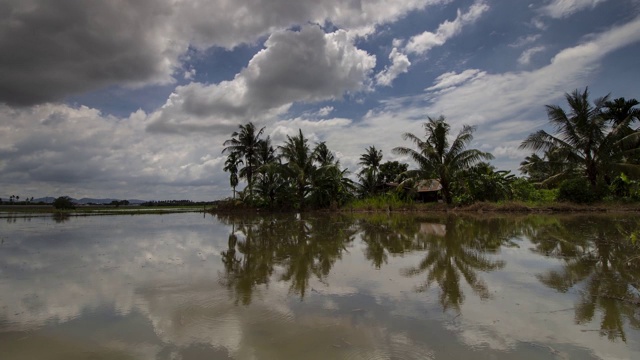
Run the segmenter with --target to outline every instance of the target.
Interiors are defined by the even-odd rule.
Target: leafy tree
[[[264,131],[264,127],[258,130],[251,121],[247,124],[239,126],[239,131],[233,132],[231,139],[226,140],[223,144],[225,147],[222,151],[222,153],[236,153],[237,156],[244,159],[243,163],[244,167],[239,172],[240,177],[247,179],[249,190],[249,198],[253,199],[253,181],[254,175],[258,166],[258,161],[257,157],[258,153],[258,149],[260,142],[260,137]]]
[[[543,130],[530,134],[522,143],[520,148],[536,151],[551,151],[560,157],[564,163],[569,163],[579,164],[592,187],[596,186],[599,178],[604,179],[612,174],[613,170],[619,172],[624,170],[640,172],[640,167],[627,163],[625,158],[638,152],[638,147],[630,148],[626,146],[630,140],[639,136],[637,132],[629,134],[627,130],[632,120],[629,116],[609,127],[606,113],[603,109],[608,101],[608,96],[598,99],[592,104],[589,100],[588,88],[581,92],[577,90],[570,94],[565,94],[566,101],[569,105],[569,112],[556,105],[546,105],[549,121],[555,128],[557,135],[552,135]],[[572,167],[564,167],[562,172],[553,175],[561,175]]]
[[[450,144],[448,138],[450,127],[443,115],[436,119],[428,117],[428,122],[423,124],[425,131],[425,141],[411,133],[406,133],[402,136],[404,140],[409,140],[415,144],[418,150],[405,147],[397,147],[393,149],[395,153],[408,156],[419,165],[418,176],[422,178],[437,177],[442,185],[442,191],[447,203],[451,203],[453,198],[452,189],[452,183],[458,173],[484,159],[488,160],[494,158],[491,154],[475,149],[466,149],[467,145],[472,141],[474,128],[466,124]]]
[[[511,185],[515,179],[515,175],[511,174],[510,171],[499,171],[489,164],[485,162],[481,162],[466,170],[462,171],[458,185],[462,187],[457,193],[464,193],[469,196],[469,201],[491,201],[495,202],[512,198],[513,192]]]
[[[381,164],[379,171],[379,178],[382,183],[399,182],[403,181],[406,177],[406,173],[408,170],[408,164],[395,161],[388,161]]]
[[[53,204],[54,208],[58,209],[59,210],[74,209],[75,207],[71,200],[68,196],[62,196],[55,199]]]

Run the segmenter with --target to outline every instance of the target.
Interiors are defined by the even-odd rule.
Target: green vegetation
[[[413,176],[421,179],[438,178],[442,187],[442,193],[447,204],[451,204],[453,200],[455,182],[461,173],[483,159],[492,159],[493,155],[474,149],[465,149],[473,138],[473,127],[465,125],[450,145],[448,139],[450,126],[441,115],[437,120],[429,117],[428,122],[424,124],[426,135],[424,140],[411,133],[406,133],[401,137],[414,143],[418,150],[402,147],[397,147],[393,149],[395,153],[408,156],[419,165],[419,170],[411,172]]]
[[[568,111],[557,105],[546,105],[550,126],[555,127],[555,133],[540,130],[529,135],[519,147],[535,151],[521,162],[520,170],[524,177],[518,177],[509,171],[499,170],[485,160],[493,160],[493,154],[470,148],[475,128],[465,125],[454,138],[450,136],[451,127],[444,116],[429,119],[423,124],[425,132],[423,138],[408,132],[401,137],[411,142],[413,147],[396,146],[392,152],[412,160],[418,167],[411,169],[409,164],[396,161],[383,162],[383,152],[374,145],[368,146],[359,158],[359,170],[352,178],[323,141],[312,146],[300,129],[296,136],[287,136],[285,143],[274,148],[269,137],[261,138],[265,128],[258,129],[251,123],[240,126],[225,143],[224,153],[228,153],[224,169],[229,175],[234,197],[219,207],[226,209],[260,208],[290,210],[337,208],[371,211],[443,208],[439,205],[419,205],[420,200],[436,200],[456,207],[490,203],[503,204],[492,208],[511,208],[518,209],[548,207],[559,208],[557,202],[581,204],[606,203],[611,204],[637,202],[640,198],[640,137],[638,100],[619,98],[611,101],[608,95],[591,102],[587,89],[565,94]],[[246,180],[247,188],[238,192],[239,198],[235,200],[239,179]],[[437,196],[417,196],[421,193],[434,194],[437,190]]]
[[[63,196],[56,198],[53,204],[54,208],[58,210],[67,210],[74,209],[75,207],[71,200],[68,196]]]

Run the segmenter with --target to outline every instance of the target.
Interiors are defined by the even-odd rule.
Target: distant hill
[[[104,198],[100,199],[96,198],[82,198],[82,199],[75,200],[77,199],[72,199],[72,203],[73,202],[80,204],[87,204],[91,203],[96,204],[108,204],[114,201],[128,200],[130,204],[140,204],[145,202],[147,201],[135,199],[124,199]]]
[[[87,204],[91,203],[96,204],[108,204],[116,200],[120,201],[125,199],[103,198],[85,198],[77,199],[71,198],[71,201],[78,204]],[[32,201],[35,203],[41,202],[48,203],[53,203],[56,197],[43,197],[41,198],[36,198]],[[138,204],[145,203],[145,200],[133,199],[127,199],[130,204]]]

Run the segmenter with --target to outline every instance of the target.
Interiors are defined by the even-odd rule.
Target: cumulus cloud
[[[6,192],[31,193],[35,196],[65,194],[73,197],[98,196],[96,189],[107,192],[104,196],[149,198],[154,199],[163,194],[162,198],[212,198],[216,193],[221,197],[227,193],[227,177],[219,169],[224,159],[220,154],[220,147],[210,147],[210,140],[220,144],[224,141],[224,136],[194,136],[190,142],[185,142],[169,136],[148,137],[145,132],[147,114],[139,111],[123,119],[102,115],[98,110],[86,107],[73,108],[65,105],[46,104],[24,109],[13,109],[6,106],[0,106],[0,118],[5,120],[0,128],[0,158],[4,160],[0,165],[0,184]]]
[[[386,68],[376,75],[376,81],[377,85],[384,86],[390,86],[391,84],[400,74],[408,72],[411,63],[406,55],[398,51],[398,50],[395,46],[390,53],[389,58],[392,62],[390,66],[384,67]]]
[[[178,87],[161,110],[152,116],[153,120],[149,127],[150,132],[184,132],[213,130],[235,125],[245,120],[272,118],[287,111],[290,105],[295,102],[311,102],[334,99],[338,99],[348,93],[366,90],[369,86],[369,76],[376,63],[375,57],[355,47],[353,40],[346,31],[342,30],[327,34],[317,26],[305,26],[299,31],[280,31],[271,35],[265,43],[265,48],[256,54],[249,63],[233,80],[211,85],[196,83]]]
[[[548,4],[541,9],[542,13],[553,18],[559,19],[568,17],[580,11],[588,9],[594,9],[598,5],[608,0],[551,0]]]
[[[483,1],[477,1],[465,12],[457,11],[457,17],[452,21],[446,21],[439,26],[435,33],[426,31],[421,34],[411,37],[405,49],[411,53],[424,54],[435,47],[441,46],[449,39],[459,34],[465,26],[475,23],[483,14],[489,10],[489,6]]]
[[[214,46],[229,48],[245,43],[255,43],[259,39],[276,31],[307,23],[330,23],[354,33],[367,34],[380,24],[394,21],[411,11],[448,0],[398,0],[391,4],[383,0],[334,0],[326,1],[304,0],[297,1],[281,0],[180,0],[126,0],[112,1],[90,0],[83,1],[67,0],[52,1],[42,0],[4,0],[0,6],[0,76],[0,102],[12,105],[31,105],[46,102],[63,100],[66,96],[109,86],[140,86],[152,84],[166,84],[175,81],[175,77],[190,76],[180,71],[181,56],[190,48],[203,50]]]
[[[524,50],[521,55],[518,59],[518,63],[522,65],[529,65],[531,61],[531,58],[537,53],[544,51],[546,48],[543,46],[538,46]]]

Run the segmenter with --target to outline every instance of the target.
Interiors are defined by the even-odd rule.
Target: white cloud
[[[297,0],[128,0],[114,1],[34,0],[3,0],[0,18],[0,53],[12,55],[3,57],[0,69],[0,103],[25,106],[52,101],[60,101],[67,96],[110,86],[141,86],[174,83],[176,77],[189,76],[181,71],[184,55],[190,51],[200,51],[213,47],[233,48],[242,44],[252,44],[273,33],[296,26],[312,23],[324,25],[330,23],[353,34],[368,35],[380,24],[393,22],[410,12],[432,5],[446,3],[451,0],[397,0],[390,3],[384,0]]]
[[[331,106],[327,106],[322,108],[318,111],[318,116],[324,117],[325,116],[329,115],[334,109],[335,108]]]
[[[389,58],[392,62],[391,66],[388,66],[382,71],[376,75],[376,84],[382,86],[390,86],[393,81],[398,76],[403,73],[407,73],[411,63],[406,55],[400,52],[394,47],[390,53]]]
[[[317,26],[305,26],[299,31],[281,31],[273,33],[265,43],[265,48],[256,54],[249,63],[233,80],[211,85],[196,83],[178,87],[163,107],[153,115],[149,130],[159,132],[179,132],[210,131],[225,129],[248,120],[273,118],[286,112],[292,103],[338,99],[349,93],[364,91],[369,88],[369,78],[376,61],[375,57],[355,47],[348,33],[342,30],[326,34]]]
[[[436,116],[443,114],[452,125],[454,134],[462,124],[479,125],[472,146],[478,147],[482,144],[488,144],[487,150],[500,155],[492,162],[501,169],[516,170],[519,163],[512,161],[523,154],[516,147],[528,134],[546,123],[543,118],[530,116],[534,111],[543,116],[543,105],[557,101],[567,91],[582,86],[598,67],[600,60],[615,50],[640,40],[640,17],[626,24],[612,28],[603,33],[592,35],[583,43],[559,52],[547,66],[533,70],[492,74],[476,69],[470,69],[460,72],[447,72],[437,78],[426,94],[414,96],[384,100],[380,108],[372,110],[346,134],[339,131],[331,135],[331,142],[335,149],[345,154],[359,154],[368,145],[379,143],[384,152],[385,160],[394,158],[390,152],[392,148],[401,144],[400,132],[424,133],[421,127],[427,116]],[[352,162],[356,169],[357,159]],[[359,134],[355,138],[351,133]]]
[[[522,52],[521,56],[518,58],[518,62],[522,65],[529,65],[531,61],[531,58],[537,53],[544,51],[546,48],[543,46],[535,46],[537,47],[530,48]]]
[[[544,104],[571,88],[580,84],[598,66],[598,62],[605,56],[615,50],[636,42],[640,41],[640,17],[626,24],[613,28],[603,33],[592,35],[589,40],[581,44],[561,51],[552,59],[550,64],[532,71],[510,72],[499,74],[488,74],[468,82],[452,91],[436,96],[433,100],[432,108],[442,113],[451,114],[455,117],[465,116],[470,113],[480,113],[487,119],[497,119],[504,118],[506,114],[517,114],[526,109],[530,108],[532,104]]]
[[[161,199],[172,198],[199,198],[208,199],[226,196],[228,191],[226,175],[219,170],[224,159],[220,154],[221,149],[217,146],[210,146],[210,141],[220,145],[225,137],[221,135],[195,135],[187,143],[180,138],[164,135],[149,137],[144,130],[149,118],[142,110],[122,119],[103,115],[97,110],[86,107],[73,108],[65,105],[47,104],[18,110],[1,105],[0,114],[11,131],[0,131],[0,157],[4,160],[0,168],[0,184],[5,192],[17,193],[31,196],[68,195],[76,198],[105,196],[123,198]]]
[[[472,81],[476,79],[480,78],[486,75],[486,72],[475,69],[469,69],[459,73],[453,72],[449,72],[442,74],[436,78],[434,85],[426,89],[428,91],[445,90],[453,88],[468,81]]]
[[[542,34],[536,34],[532,35],[520,37],[513,43],[508,45],[511,47],[515,47],[516,48],[525,46],[535,42],[540,39],[541,35]]]
[[[433,48],[438,46],[442,46],[447,40],[459,34],[465,26],[475,23],[485,12],[489,10],[489,6],[483,1],[477,1],[471,6],[467,12],[463,13],[458,9],[456,18],[452,21],[446,21],[438,26],[436,32],[427,32],[411,37],[405,49],[411,53],[424,54]]]
[[[543,7],[541,11],[546,15],[556,19],[568,17],[578,12],[589,8],[594,9],[598,5],[608,0],[551,0],[550,3]]]

